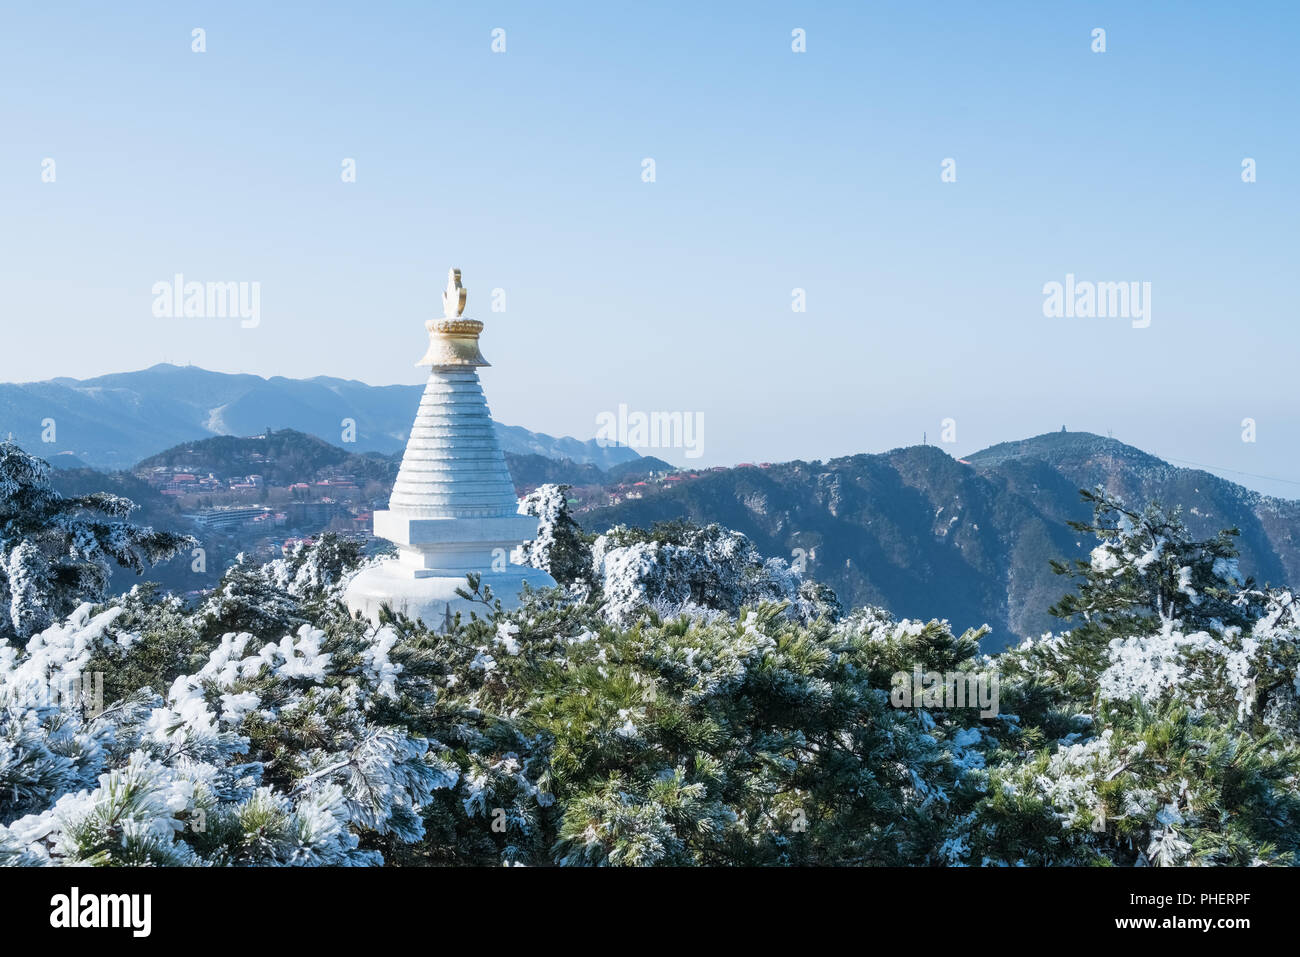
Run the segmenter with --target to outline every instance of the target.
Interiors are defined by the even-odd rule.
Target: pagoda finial
[[[461,285],[461,274],[459,268],[451,267],[448,274],[448,284],[442,295],[444,308],[444,317],[451,319],[458,318],[463,314],[467,297],[467,290]]]
[[[468,291],[462,286],[460,270],[454,267],[448,271],[448,284],[443,293],[444,316],[426,321],[425,325],[431,339],[427,353],[416,365],[428,365],[436,368],[477,367],[489,365],[479,350],[478,339],[484,323],[462,317]]]

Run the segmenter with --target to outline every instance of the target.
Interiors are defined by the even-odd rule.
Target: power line
[[[1158,456],[1168,461],[1189,465],[1206,470],[1214,470],[1293,485],[1300,486],[1300,481],[1238,470],[1214,465],[1209,465],[1162,455]]]

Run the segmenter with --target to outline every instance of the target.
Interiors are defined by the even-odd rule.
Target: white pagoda
[[[432,366],[387,508],[374,513],[374,533],[397,544],[399,555],[363,570],[348,586],[346,600],[349,610],[376,621],[382,605],[424,622],[427,627],[442,631],[458,612],[488,611],[482,604],[462,599],[455,592],[467,588],[467,573],[477,573],[505,608],[517,607],[522,584],[548,588],[556,582],[542,570],[508,563],[512,549],[537,535],[538,518],[519,514],[514,488],[476,370],[488,365],[477,344],[484,323],[461,317],[467,299],[458,269],[451,269],[443,297],[444,317],[425,322],[431,340],[427,354],[417,365]]]

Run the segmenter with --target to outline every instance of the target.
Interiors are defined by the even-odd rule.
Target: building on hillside
[[[183,516],[204,529],[223,530],[245,526],[257,521],[267,521],[274,522],[274,513],[270,509],[257,506],[226,506],[201,510],[200,512],[187,514]]]
[[[326,526],[335,518],[346,513],[342,505],[330,499],[325,499],[314,502],[303,502],[291,501],[284,505],[288,523],[291,527],[303,529]]]

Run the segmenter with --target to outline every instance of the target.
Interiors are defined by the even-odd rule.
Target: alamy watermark
[[[596,443],[602,447],[620,445],[635,449],[642,448],[683,449],[686,458],[698,458],[703,454],[703,412],[667,411],[642,412],[629,410],[627,405],[621,403],[616,411],[602,411],[596,415]]]
[[[1067,273],[1064,283],[1049,281],[1041,288],[1044,296],[1043,315],[1049,318],[1075,317],[1082,318],[1119,318],[1132,319],[1132,328],[1147,328],[1151,322],[1151,282],[1106,282],[1076,281],[1074,273]]]
[[[134,938],[150,937],[152,898],[149,893],[82,893],[79,887],[74,885],[67,894],[56,894],[51,897],[49,923],[52,928],[61,929],[96,928],[121,928],[130,929]]]
[[[980,718],[996,717],[999,712],[1000,679],[997,672],[954,671],[945,673],[935,672],[923,672],[918,664],[911,673],[903,671],[895,672],[891,678],[891,704],[896,708],[924,708],[928,709],[965,708],[978,708]]]
[[[54,707],[66,711],[82,710],[87,718],[94,718],[104,712],[104,672],[97,671],[86,674],[56,675],[44,681],[34,681],[14,689],[15,695],[25,707],[34,708]]]
[[[151,291],[154,297],[152,308],[153,315],[158,318],[239,318],[243,328],[254,328],[260,324],[260,281],[240,281],[210,282],[185,281],[182,274],[176,274],[173,279],[156,282]]]

